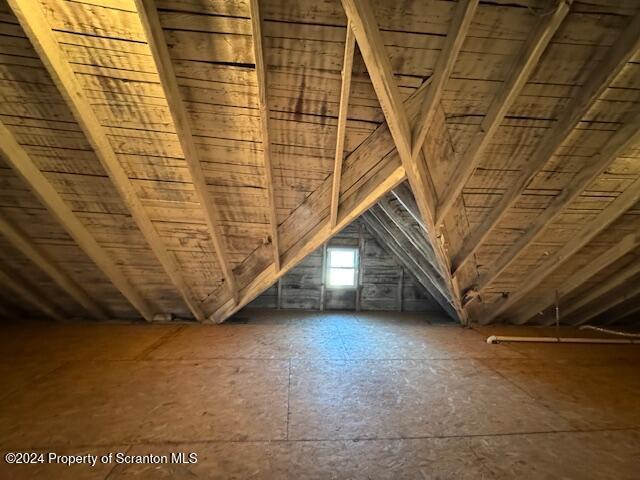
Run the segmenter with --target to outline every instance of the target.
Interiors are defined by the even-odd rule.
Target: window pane
[[[349,249],[329,249],[329,267],[336,267],[355,268],[355,255],[356,251]]]
[[[335,287],[336,286],[352,287],[355,286],[355,269],[341,268],[330,268],[328,273],[329,273],[328,280],[329,286]]]

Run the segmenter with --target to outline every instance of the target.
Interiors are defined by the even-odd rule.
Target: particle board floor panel
[[[579,345],[487,345],[486,335],[497,333],[535,335],[553,333],[553,329],[485,327],[465,330],[431,314],[277,311],[245,310],[229,323],[219,326],[185,325],[43,325],[22,320],[1,326],[0,450],[72,454],[122,452],[133,455],[197,452],[197,464],[88,465],[10,465],[0,461],[0,478],[156,479],[161,478],[271,479],[562,478],[636,478],[640,467],[640,348]],[[578,331],[563,329],[564,335],[576,335]]]

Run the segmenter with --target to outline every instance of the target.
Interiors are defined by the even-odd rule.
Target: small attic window
[[[358,248],[332,247],[327,248],[327,286],[330,288],[355,288],[357,284],[358,256]]]

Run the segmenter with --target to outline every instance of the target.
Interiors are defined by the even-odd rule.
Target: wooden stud
[[[258,95],[261,119],[261,125],[263,145],[263,156],[267,189],[271,228],[271,241],[273,249],[275,270],[280,270],[280,255],[277,212],[274,193],[273,170],[271,155],[271,142],[269,132],[269,120],[270,112],[268,104],[267,87],[267,77],[262,40],[262,22],[259,3],[259,0],[250,0],[250,4],[253,47],[254,52],[259,95]]]
[[[486,315],[486,322],[495,319],[525,297],[530,291],[538,286],[549,275],[562,265],[577,252],[640,200],[640,179],[637,179],[620,195],[613,201],[567,243],[560,249],[550,256],[534,271],[527,276],[527,280],[518,291],[514,292],[494,310]]]
[[[164,245],[135,190],[112,147],[104,129],[96,115],[63,50],[58,43],[46,18],[41,3],[28,0],[8,0],[11,8],[74,115],[104,168],[154,254],[191,311],[196,318],[201,321],[205,319],[204,312],[200,309],[199,301],[188,288],[174,258]]]
[[[76,301],[90,313],[95,319],[106,320],[109,316],[106,310],[89,296],[87,292],[54,262],[42,248],[31,241],[18,227],[14,225],[0,212],[0,233],[6,237],[9,241],[40,269],[44,272],[60,287],[72,298]]]
[[[436,225],[440,225],[461,193],[464,187],[476,168],[486,148],[490,143],[495,133],[532,73],[552,38],[568,13],[571,0],[559,0],[554,10],[540,20],[535,30],[524,46],[521,53],[512,67],[508,77],[491,103],[478,131],[473,137],[469,146],[462,156],[456,169],[446,185],[436,210]]]
[[[101,247],[78,218],[67,205],[54,188],[39,170],[25,151],[18,143],[10,131],[0,121],[0,150],[3,154],[5,159],[29,186],[43,204],[61,224],[80,247],[102,271],[147,321],[152,321],[155,312],[148,303],[127,280],[105,250]]]
[[[322,247],[321,278],[320,303],[319,308],[320,312],[325,310],[326,288],[327,274],[326,276],[327,256],[328,242],[325,242]]]
[[[520,237],[502,254],[498,260],[491,265],[487,271],[480,276],[477,282],[477,290],[481,292],[497,278],[503,271],[507,269],[524,250],[535,241],[546,228],[550,224],[562,214],[563,210],[580,196],[582,192],[600,176],[617,157],[640,140],[640,114],[637,114],[630,123],[625,124],[622,128],[617,131],[600,151],[590,159],[586,166],[580,170],[570,184],[560,194],[556,196],[545,210],[540,214]]]
[[[180,93],[179,87],[154,0],[136,0],[137,11],[146,34],[147,40],[153,56],[160,80],[171,114],[176,131],[194,186],[196,196],[205,213],[205,218],[218,263],[223,273],[224,279],[232,296],[237,302],[238,296],[238,289],[230,263],[227,258],[219,225],[220,221],[213,200],[209,194],[205,176],[198,155],[188,114]],[[200,320],[204,319],[203,313],[195,316]]]
[[[459,0],[443,47],[439,54],[434,70],[430,87],[413,130],[412,151],[412,156],[416,161],[423,146],[428,130],[431,126],[433,116],[439,104],[447,81],[452,71],[478,5],[479,0]]]
[[[537,173],[548,161],[556,150],[564,141],[587,113],[594,103],[608,87],[622,69],[635,54],[640,46],[640,12],[632,20],[607,53],[587,82],[580,90],[576,97],[563,109],[563,113],[549,131],[546,137],[540,141],[537,148],[533,154],[523,166],[519,176],[502,196],[496,205],[492,207],[489,214],[473,231],[465,240],[463,244],[452,263],[457,269],[467,261],[483,243],[491,231],[504,217],[509,209]]]
[[[342,168],[344,153],[344,146],[346,130],[348,108],[350,93],[353,62],[355,47],[355,37],[350,23],[348,23],[345,44],[345,48],[342,72],[342,78],[336,138],[336,148],[334,162],[334,170],[332,180],[332,191],[330,209],[330,224],[333,229],[337,222]]]
[[[558,291],[558,293],[561,298],[576,290],[604,269],[640,246],[640,232],[627,235],[614,246],[565,280]],[[512,322],[518,324],[522,324],[539,312],[544,310],[553,304],[555,297],[555,293],[550,293],[541,300],[533,304],[529,304],[516,315],[511,317]]]
[[[64,317],[56,306],[42,294],[37,294],[32,287],[6,273],[0,268],[0,284],[9,289],[30,303],[47,316],[55,320],[60,322],[64,321]]]

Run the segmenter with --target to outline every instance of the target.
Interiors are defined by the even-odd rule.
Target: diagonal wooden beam
[[[430,87],[418,118],[414,126],[412,144],[412,158],[417,159],[423,145],[434,114],[440,102],[444,88],[451,74],[478,5],[479,0],[459,0],[443,47],[438,57],[434,70]]]
[[[196,197],[205,212],[205,218],[218,263],[222,271],[226,285],[234,299],[238,299],[238,289],[232,269],[225,252],[218,214],[212,198],[209,194],[205,176],[199,159],[187,110],[181,96],[177,80],[154,0],[136,0],[137,10],[149,44],[172,117],[178,138],[190,173],[193,180]]]
[[[617,307],[630,300],[640,296],[640,284],[637,284],[624,291],[614,295],[613,297],[600,302],[591,309],[585,312],[584,314],[580,319],[579,324],[581,325]]]
[[[640,274],[640,260],[616,272],[580,297],[574,302],[561,310],[563,316],[568,316],[604,296],[608,293],[616,290],[626,285],[632,279]],[[586,323],[589,319],[583,316],[579,320],[578,324]],[[594,304],[596,310],[599,305]]]
[[[507,190],[485,218],[465,240],[452,262],[457,269],[468,260],[482,244],[492,230],[504,217],[509,209],[542,167],[546,164],[557,149],[566,139],[622,69],[635,54],[640,46],[640,12],[631,21],[607,53],[603,61],[598,65],[596,70],[568,105],[564,108],[563,113],[548,131],[547,135],[541,140],[533,154],[523,166],[520,175]]]
[[[123,201],[128,208],[138,227],[161,265],[193,314],[200,321],[204,320],[205,316],[199,305],[199,301],[188,288],[174,258],[166,248],[136,193],[133,184],[129,179],[112,147],[105,131],[92,108],[65,54],[58,43],[44,14],[41,3],[28,0],[8,0],[13,11],[38,54],[70,108]]]
[[[15,225],[0,212],[0,233],[6,238],[31,261],[44,272],[60,287],[72,298],[88,311],[95,318],[101,320],[106,320],[109,316],[106,310],[102,306],[92,299],[86,291],[53,261],[43,249],[32,241]]]
[[[330,224],[332,228],[336,226],[338,215],[338,208],[340,191],[341,177],[344,155],[344,148],[347,119],[347,115],[350,93],[353,62],[355,47],[355,38],[351,24],[348,22],[345,44],[345,48],[342,72],[342,78],[336,140],[336,147],[334,163],[334,170],[332,180],[332,190],[330,208]]]
[[[533,33],[523,47],[500,90],[491,103],[478,131],[472,138],[469,146],[462,156],[457,167],[452,176],[447,182],[436,210],[436,225],[440,225],[462,192],[465,185],[473,173],[495,133],[531,75],[552,38],[569,11],[569,6],[572,0],[558,0],[555,9],[539,21]]]
[[[356,39],[397,150],[414,194],[422,217],[427,228],[426,233],[435,249],[439,266],[446,272],[448,288],[453,292],[454,301],[460,320],[466,323],[466,313],[462,307],[457,285],[450,273],[449,259],[435,233],[434,214],[435,206],[432,201],[435,197],[434,192],[429,189],[430,183],[424,168],[419,167],[424,163],[422,148],[415,159],[412,154],[411,139],[411,130],[408,116],[403,106],[398,88],[393,77],[392,69],[375,17],[368,0],[342,0],[343,7],[353,28]]]
[[[64,322],[64,316],[60,313],[58,308],[47,298],[41,294],[37,294],[33,288],[22,281],[10,275],[1,269],[0,270],[0,284],[12,291],[30,303],[47,316],[57,321]]]
[[[580,196],[585,189],[589,187],[600,175],[604,173],[610,164],[627,149],[640,141],[640,114],[637,114],[633,120],[618,130],[598,153],[591,157],[584,167],[580,170],[571,183],[560,194],[556,196],[545,210],[541,213],[518,239],[478,278],[476,289],[481,292],[515,261],[522,252],[541,235],[550,224],[562,214],[563,210]]]
[[[635,250],[640,244],[640,231],[626,236],[614,246],[606,251],[593,261],[573,274],[567,279],[563,283],[558,290],[558,298],[561,299],[579,288],[589,280],[609,266],[624,256]],[[555,303],[556,297],[555,292],[550,292],[534,304],[528,304],[515,315],[510,318],[512,322],[518,324],[524,323],[538,313],[541,312]],[[565,311],[563,308],[563,315]]]
[[[631,319],[630,317],[635,314],[640,314],[640,296],[635,303],[631,305],[629,309],[618,314],[612,317],[607,319],[606,325],[610,325],[619,321],[624,320],[628,318]]]
[[[484,319],[488,322],[503,314],[511,307],[524,298],[526,294],[539,285],[549,275],[562,265],[577,252],[604,230],[640,200],[640,179],[637,179],[621,194],[579,232],[565,245],[547,258],[537,269],[527,276],[526,282],[521,289],[513,293],[493,311],[487,314]]]
[[[428,274],[428,270],[420,259],[419,253],[409,244],[403,236],[396,235],[398,230],[393,223],[389,222],[385,214],[381,212],[374,206],[360,217],[369,232],[384,249],[390,251],[397,259],[418,281],[448,315],[455,316],[455,310],[451,305],[450,299],[445,295],[434,281]]]
[[[250,5],[252,32],[252,40],[255,60],[258,88],[258,96],[261,119],[263,146],[263,154],[269,209],[269,215],[271,227],[271,241],[273,249],[274,261],[276,271],[280,270],[280,253],[278,229],[278,222],[274,191],[275,187],[273,180],[273,169],[271,151],[271,145],[269,123],[270,110],[269,109],[267,91],[267,76],[263,46],[262,21],[260,9],[259,0],[250,0]]]
[[[447,290],[442,276],[433,266],[432,250],[426,241],[420,241],[420,237],[411,235],[412,227],[401,223],[395,214],[388,209],[388,205],[383,205],[384,197],[378,204],[368,210],[367,214],[386,234],[382,234],[392,248],[394,244],[400,252],[400,256],[406,259],[408,264],[415,264],[426,281],[421,281],[442,307],[450,315],[455,318],[456,312],[451,295]]]
[[[40,171],[23,148],[18,143],[11,132],[0,121],[0,151],[5,159],[28,185],[43,204],[61,224],[81,248],[111,281],[114,285],[148,322],[152,322],[155,312],[149,304],[129,282],[106,251],[101,247],[79,219],[67,205],[55,189]]]

